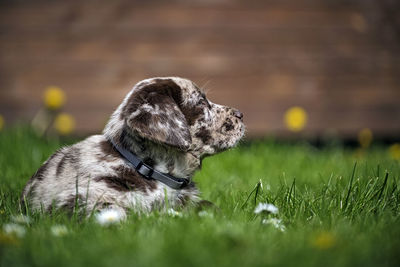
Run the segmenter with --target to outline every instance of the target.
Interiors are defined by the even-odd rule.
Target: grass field
[[[377,145],[363,152],[337,145],[316,148],[305,143],[280,143],[269,140],[248,143],[230,151],[205,159],[202,171],[196,174],[195,179],[203,194],[203,198],[214,202],[220,209],[198,213],[193,209],[181,210],[178,217],[163,213],[153,213],[147,216],[131,214],[126,222],[108,227],[100,226],[94,218],[82,221],[75,217],[69,218],[63,214],[50,215],[42,214],[31,214],[29,223],[18,222],[19,197],[24,184],[46,158],[59,147],[72,141],[46,141],[37,137],[27,128],[21,127],[0,132],[0,266],[7,266],[220,266],[400,266],[400,178],[400,162],[390,158],[386,147]],[[278,214],[254,214],[257,203],[271,203],[280,209]],[[19,234],[12,234],[9,227],[17,224],[23,227]],[[271,218],[281,219],[280,228],[275,227]],[[61,225],[62,231],[54,231],[56,225]]]

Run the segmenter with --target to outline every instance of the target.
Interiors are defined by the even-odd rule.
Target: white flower
[[[275,205],[267,203],[259,203],[257,207],[255,208],[254,213],[258,214],[264,212],[275,214],[279,213],[278,212],[278,208]]]
[[[3,225],[3,229],[4,233],[8,234],[9,235],[14,235],[20,238],[21,238],[25,235],[26,231],[25,227],[21,225],[13,223],[10,223]]]
[[[182,214],[181,213],[174,210],[174,209],[171,208],[167,210],[167,214],[173,217],[182,217]]]
[[[262,224],[268,224],[273,226],[277,229],[283,232],[284,232],[286,228],[285,227],[280,219],[274,218],[270,218],[268,219],[264,219],[262,220]]]
[[[101,225],[106,226],[120,222],[123,218],[123,214],[117,210],[113,209],[105,209],[107,210],[103,210],[97,214],[96,215],[97,222]]]
[[[29,224],[31,220],[30,219],[28,216],[22,214],[18,214],[20,215],[11,216],[11,220],[15,223],[22,224]]]
[[[203,211],[199,211],[198,214],[200,217],[206,217],[213,218],[213,214],[208,212],[204,210]]]
[[[65,236],[67,233],[68,235],[68,230],[66,226],[64,225],[53,225],[50,230],[52,234],[53,235],[58,237]]]

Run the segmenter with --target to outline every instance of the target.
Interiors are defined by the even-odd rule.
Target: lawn
[[[36,137],[26,126],[0,131],[0,266],[215,266],[400,266],[400,183],[400,162],[390,158],[387,146],[376,144],[364,151],[344,147],[338,143],[317,148],[303,142],[288,143],[269,140],[247,142],[234,149],[204,160],[202,169],[194,178],[202,192],[202,197],[216,204],[219,208],[199,212],[194,209],[185,209],[174,215],[163,212],[155,212],[147,216],[132,213],[126,222],[106,227],[99,225],[94,218],[83,220],[60,213],[51,216],[46,214],[29,214],[29,222],[19,222],[19,197],[25,183],[45,159],[60,146],[73,142],[73,140],[44,140]],[[272,203],[280,210],[277,214],[264,212],[257,214],[253,211],[259,203]],[[22,228],[20,234],[12,234],[8,228],[17,224]]]

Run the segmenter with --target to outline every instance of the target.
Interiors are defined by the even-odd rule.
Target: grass
[[[204,199],[210,200],[219,207],[219,211],[210,210],[199,214],[193,209],[183,210],[180,217],[173,217],[163,213],[155,212],[147,216],[131,214],[125,223],[109,227],[102,227],[92,219],[82,221],[74,217],[70,218],[61,213],[50,216],[46,214],[30,214],[31,222],[25,226],[26,234],[20,237],[5,233],[4,228],[19,212],[19,196],[26,181],[49,155],[61,146],[72,141],[43,140],[37,137],[28,128],[20,127],[0,132],[0,266],[190,266],[399,266],[400,232],[400,191],[399,187],[400,163],[390,158],[384,146],[374,146],[361,154],[353,149],[335,145],[318,149],[305,143],[280,143],[269,140],[252,142],[204,160],[202,171],[197,173],[195,177]],[[280,209],[277,215],[254,213],[255,205],[263,202],[272,203]],[[281,219],[286,231],[281,231],[270,224],[261,223],[272,216]],[[63,236],[53,236],[50,229],[55,225],[65,225],[69,232]]]

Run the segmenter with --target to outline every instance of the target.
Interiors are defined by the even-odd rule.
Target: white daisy
[[[17,214],[19,215],[15,215],[11,216],[11,220],[15,223],[22,224],[28,224],[32,221],[31,220],[28,216],[21,214]]]
[[[174,209],[171,208],[167,210],[167,214],[173,217],[182,217],[182,214],[179,212],[174,210]]]
[[[105,209],[107,210],[103,210],[97,214],[96,215],[97,222],[101,225],[106,226],[118,223],[123,219],[123,215],[118,210],[112,209]]]
[[[66,236],[64,235],[68,234],[68,230],[66,226],[64,225],[53,225],[50,230],[53,236],[61,237],[62,236]]]
[[[268,219],[264,219],[262,220],[262,224],[272,225],[272,226],[281,231],[284,232],[286,229],[284,225],[280,219],[274,218],[270,218]]]
[[[267,203],[259,203],[257,207],[255,208],[254,213],[258,214],[264,212],[275,214],[279,213],[278,212],[278,208],[275,205]]]
[[[13,223],[3,224],[3,229],[4,233],[8,234],[9,235],[14,235],[20,238],[21,238],[25,235],[26,231],[25,227],[21,225]]]
[[[208,212],[204,210],[203,211],[199,211],[198,214],[200,217],[206,217],[213,218],[213,214]]]

